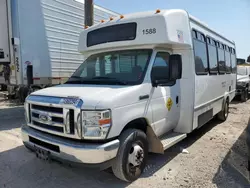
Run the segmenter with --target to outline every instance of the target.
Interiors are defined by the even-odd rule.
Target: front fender
[[[137,103],[121,107],[116,108],[112,110],[112,126],[108,136],[108,138],[116,137],[119,136],[124,127],[130,122],[136,119],[141,118],[145,118],[150,126],[151,123],[152,125],[152,114],[150,108],[149,108],[145,114],[145,110],[147,103],[147,101],[146,100]]]

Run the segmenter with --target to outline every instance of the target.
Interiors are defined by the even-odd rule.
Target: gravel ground
[[[66,187],[87,187],[91,188],[104,187],[116,187],[121,188],[128,187],[132,188],[137,187],[192,187],[213,188],[211,187],[226,188],[250,187],[248,180],[246,147],[245,140],[245,130],[250,112],[250,101],[243,103],[234,100],[230,107],[230,114],[228,120],[223,123],[213,120],[198,130],[194,131],[184,140],[166,151],[164,155],[150,154],[148,164],[141,178],[130,184],[119,181],[110,173],[106,172],[99,172],[93,169],[71,167],[66,165],[55,162],[47,162],[37,159],[33,153],[28,151],[22,144],[20,137],[20,127],[24,122],[23,111],[23,107],[11,102],[6,103],[4,100],[0,99],[0,187],[15,188]],[[181,153],[182,148],[187,149],[188,153]]]

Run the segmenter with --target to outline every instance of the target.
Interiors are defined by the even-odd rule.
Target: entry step
[[[173,133],[170,133],[162,137],[161,136],[161,141],[163,145],[164,150],[168,149],[169,148],[182,140],[187,137],[187,134],[179,133],[171,132]]]

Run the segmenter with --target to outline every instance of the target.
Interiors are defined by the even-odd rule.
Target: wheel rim
[[[141,174],[141,167],[144,161],[144,159],[145,153],[143,148],[140,143],[133,143],[132,146],[128,155],[127,169],[130,175],[135,176],[137,176]]]

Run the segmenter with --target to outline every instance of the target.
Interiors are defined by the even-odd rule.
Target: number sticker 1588
[[[143,35],[154,34],[156,34],[156,28],[152,28],[148,29],[143,29]]]

